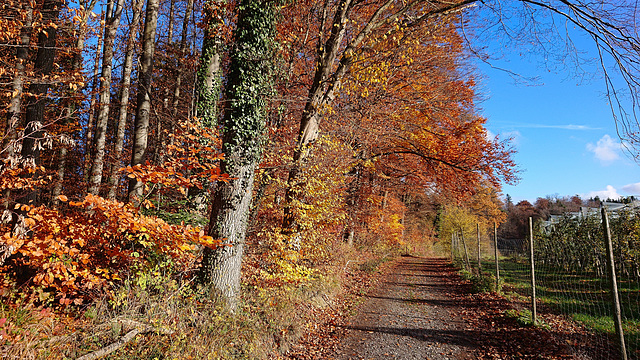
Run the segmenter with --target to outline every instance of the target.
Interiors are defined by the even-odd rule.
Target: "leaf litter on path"
[[[497,294],[470,294],[470,284],[459,277],[457,271],[445,259],[404,256],[384,272],[375,287],[365,295],[358,295],[363,300],[354,316],[346,316],[350,312],[334,309],[329,321],[318,327],[318,333],[306,337],[287,357],[291,359],[429,359],[433,360],[454,359],[584,359],[589,357],[576,355],[557,332],[537,328],[520,326],[515,320],[504,316],[504,311],[513,305]]]

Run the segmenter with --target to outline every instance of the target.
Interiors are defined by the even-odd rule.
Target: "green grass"
[[[592,331],[612,337],[615,331],[612,316],[611,298],[608,280],[593,273],[579,273],[579,268],[574,272],[546,267],[536,264],[536,293],[539,304],[547,305],[554,310],[570,317]],[[635,354],[640,347],[640,293],[637,282],[618,280],[618,284],[622,308],[623,324],[629,354]],[[500,262],[500,277],[505,283],[505,292],[516,298],[530,298],[531,292],[530,265],[526,260],[516,261],[504,257]],[[495,276],[495,264],[489,261],[483,264],[483,269]]]

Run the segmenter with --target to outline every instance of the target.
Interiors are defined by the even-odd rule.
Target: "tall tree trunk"
[[[301,119],[296,145],[293,156],[293,162],[288,175],[283,224],[283,233],[288,234],[295,232],[295,217],[291,204],[301,191],[298,176],[309,153],[310,146],[318,138],[321,116],[320,109],[330,105],[334,100],[340,87],[344,77],[357,57],[357,53],[366,39],[370,38],[373,32],[385,24],[391,23],[410,13],[418,14],[425,11],[422,15],[411,18],[408,22],[412,26],[423,23],[439,14],[458,9],[477,0],[469,0],[446,2],[431,2],[415,1],[403,2],[403,6],[393,9],[395,0],[386,0],[380,3],[367,21],[360,27],[355,27],[350,30],[351,36],[344,42],[347,28],[351,22],[349,16],[352,9],[360,1],[348,0],[340,0],[337,5],[332,23],[328,24],[330,33],[325,42],[323,35],[325,28],[321,26],[317,49],[316,66],[314,76]],[[328,2],[326,2],[322,21],[323,26],[326,19]]]
[[[167,43],[169,47],[172,45],[173,39],[173,32],[175,16],[174,17],[175,4],[175,0],[170,0],[169,17],[168,28]]]
[[[147,6],[146,11],[142,45],[143,49],[140,60],[138,79],[138,88],[136,114],[134,126],[134,135],[131,162],[132,166],[143,164],[146,158],[148,139],[148,131],[151,105],[150,88],[152,80],[154,56],[155,50],[155,41],[157,25],[159,5],[159,0],[147,0]],[[137,206],[142,199],[143,195],[143,184],[134,178],[129,181],[128,200]]]
[[[180,46],[179,50],[180,58],[184,58],[186,55],[187,46],[188,28],[192,14],[194,0],[188,0],[183,20],[181,38]],[[184,72],[183,68],[179,63],[177,67],[177,71],[176,83],[173,96],[172,111],[172,127],[174,127],[176,119],[178,112],[180,95],[181,91],[182,79]],[[207,32],[209,27],[206,28]]]
[[[218,116],[217,104],[221,87],[220,47],[221,43],[219,35],[219,28],[221,25],[221,19],[215,17],[215,8],[220,5],[220,0],[208,0],[205,6],[205,18],[207,22],[204,32],[204,37],[199,68],[196,81],[196,105],[195,116],[201,119],[203,124],[210,127],[215,127],[217,123],[217,114]]]
[[[112,164],[109,179],[108,199],[115,200],[119,180],[118,171],[121,165],[121,159],[124,146],[124,140],[127,121],[132,69],[135,51],[135,44],[139,26],[143,2],[142,0],[132,0],[133,11],[131,23],[130,22],[125,58],[122,75],[122,80],[119,97],[120,103],[118,114],[118,122],[114,154],[114,159],[115,163]]]
[[[97,100],[96,92],[99,84],[99,68],[101,56],[100,55],[100,51],[96,50],[96,54],[95,54],[92,80],[93,78],[92,89],[90,93],[91,98],[89,108],[89,113],[85,138],[85,159],[83,176],[85,181],[88,182],[91,171],[93,156],[93,145],[95,121],[95,115],[96,113],[95,108]],[[101,27],[96,49],[100,49],[102,45],[103,37],[101,36],[104,32],[106,22],[101,20]],[[105,17],[104,9],[101,14],[101,19]]]
[[[306,105],[301,118],[297,142],[293,157],[293,165],[289,171],[285,196],[285,203],[283,223],[283,233],[288,234],[296,232],[295,226],[296,220],[291,204],[301,190],[296,185],[302,164],[308,154],[309,146],[318,137],[320,114],[319,110],[326,101],[327,92],[331,92],[331,102],[341,79],[332,79],[328,81],[343,40],[346,31],[349,12],[353,4],[352,0],[341,0],[337,7],[331,27],[331,31],[326,43],[322,44],[323,38],[318,39],[318,45],[316,69]],[[326,18],[326,3],[323,17]],[[324,28],[319,30],[323,32]]]
[[[24,24],[21,29],[19,45],[16,50],[16,60],[15,69],[12,86],[12,94],[7,115],[6,131],[2,151],[6,152],[7,158],[12,159],[16,156],[15,142],[17,138],[16,128],[18,125],[22,108],[22,101],[24,89],[25,71],[25,62],[27,61],[29,50],[30,37],[32,29],[33,14],[33,10],[28,3],[21,5],[22,16],[24,16]]]
[[[107,126],[109,118],[111,98],[112,65],[114,52],[114,44],[117,31],[119,26],[124,0],[109,0],[105,22],[104,39],[101,78],[99,109],[96,126],[96,131],[94,143],[94,156],[89,183],[88,193],[95,195],[99,194],[104,164]]]
[[[2,146],[2,151],[6,153],[6,157],[12,167],[18,165],[17,149],[17,133],[16,129],[20,122],[24,89],[25,71],[25,63],[28,57],[30,38],[32,30],[33,14],[33,10],[28,2],[25,4],[21,4],[21,8],[24,18],[24,24],[21,30],[19,46],[16,51],[16,62],[12,88],[12,95],[7,116],[7,120],[5,137]],[[3,195],[3,205],[5,209],[9,206],[11,191],[6,189]]]
[[[52,201],[55,208],[59,205],[59,197],[62,193],[66,169],[66,162],[71,138],[69,134],[63,133],[60,140],[61,144],[58,154],[58,164],[56,181],[52,193]],[[90,0],[84,2],[85,11],[83,16],[79,25],[79,32],[76,44],[76,54],[73,60],[71,70],[73,74],[82,70],[83,60],[83,53],[87,31],[87,23],[90,14],[98,0]],[[80,106],[81,100],[77,100],[78,91],[71,92],[71,99],[66,109],[66,115],[65,122],[70,122],[76,115],[76,111]]]
[[[195,95],[196,99],[195,116],[200,119],[203,126],[215,129],[218,123],[218,102],[221,89],[222,77],[220,55],[222,47],[219,33],[223,24],[219,9],[222,4],[222,0],[209,0],[205,3],[204,10],[205,23],[203,45],[198,69],[196,76]],[[187,196],[191,199],[195,209],[206,209],[208,204],[205,190],[190,186],[187,190]],[[176,107],[173,111],[177,111],[178,96],[183,73],[179,70],[174,99]],[[183,27],[183,32],[180,46],[183,53],[186,49],[186,32],[188,23],[184,22]]]
[[[54,63],[57,27],[54,23],[58,18],[62,2],[58,0],[45,0],[42,9],[42,21],[45,26],[42,31],[38,34],[38,49],[34,65],[34,71],[35,75],[43,78],[29,85],[29,91],[30,95],[28,99],[28,104],[26,108],[26,117],[23,144],[22,143],[21,155],[26,159],[30,159],[36,166],[40,164],[40,152],[45,134],[43,128],[45,124],[44,113],[47,101],[46,96],[50,86],[48,80],[44,78],[52,72]],[[40,192],[37,188],[26,197],[27,200],[36,204],[40,204]]]
[[[220,239],[224,238],[228,245],[215,249],[206,248],[204,254],[200,275],[203,280],[218,291],[231,311],[236,310],[240,288],[241,266],[255,175],[255,170],[261,156],[267,113],[267,97],[273,93],[272,60],[274,53],[275,25],[275,5],[269,1],[242,0],[235,36],[236,47],[232,54],[231,62],[226,91],[230,104],[224,116],[222,132],[224,159],[222,163],[222,171],[229,174],[233,180],[217,184],[213,194],[213,203],[208,232],[210,236]],[[203,49],[204,56],[207,49]]]

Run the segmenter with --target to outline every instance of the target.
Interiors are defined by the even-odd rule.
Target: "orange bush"
[[[16,270],[21,269],[31,275],[32,284],[47,290],[47,296],[54,296],[61,304],[80,303],[98,291],[108,290],[131,264],[136,263],[143,266],[164,257],[170,257],[178,266],[185,267],[194,262],[197,246],[217,246],[221,243],[205,235],[201,229],[188,226],[171,225],[159,218],[140,215],[132,206],[89,194],[82,201],[70,202],[64,212],[42,206],[33,208],[27,205],[15,206],[24,215],[17,215],[18,220],[11,230],[5,223],[3,242],[12,248],[14,253],[19,253],[2,270],[9,279],[17,275]],[[8,209],[2,219],[11,218]],[[59,200],[68,201],[64,195]]]

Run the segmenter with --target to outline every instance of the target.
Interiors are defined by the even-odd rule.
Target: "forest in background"
[[[407,249],[432,245],[446,209],[460,209],[488,228],[504,220],[499,184],[517,182],[518,171],[508,139],[490,137],[478,112],[477,77],[468,59],[467,36],[484,34],[480,25],[471,23],[475,1],[280,1],[110,0],[104,1],[10,0],[3,2],[0,23],[0,93],[2,117],[1,181],[3,204],[0,264],[3,303],[40,310],[53,308],[63,311],[88,310],[113,317],[131,306],[132,287],[152,297],[169,288],[185,301],[218,299],[235,314],[254,301],[267,309],[288,292],[339,277],[355,258],[361,265]],[[604,7],[583,27],[603,32],[604,49],[619,49],[614,54],[633,52],[634,37],[620,39],[609,27],[625,30],[627,17],[613,23],[626,8]],[[579,6],[569,8],[574,19],[582,17]],[[523,16],[534,16],[525,12],[533,2],[523,1]],[[18,336],[3,328],[5,339]]]

